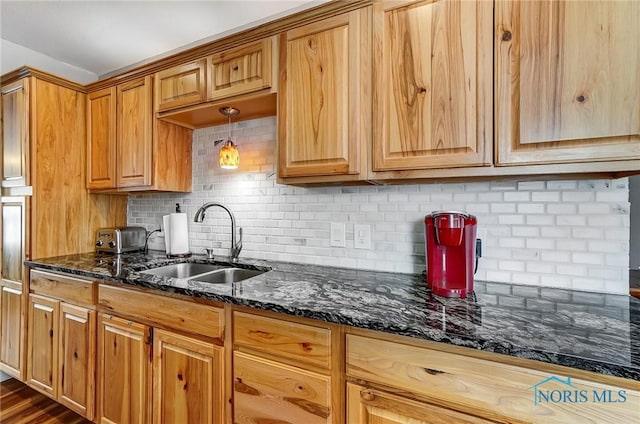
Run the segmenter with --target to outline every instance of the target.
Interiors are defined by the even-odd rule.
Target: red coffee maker
[[[447,297],[466,298],[473,290],[473,279],[476,260],[476,233],[477,219],[473,216],[464,212],[444,211],[436,211],[425,217],[425,237],[427,272],[427,284],[435,294]]]

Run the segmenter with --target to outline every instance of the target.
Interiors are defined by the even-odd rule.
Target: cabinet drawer
[[[333,422],[333,415],[331,405],[331,381],[330,377],[239,352],[234,352],[234,408],[235,422],[242,423],[265,423],[269,422],[288,423],[328,424]]]
[[[297,323],[263,317],[240,312],[234,312],[234,343],[239,346],[245,346],[255,350],[274,355],[282,356],[288,360],[294,360],[298,362],[321,367],[327,369],[331,369],[331,330]]]
[[[413,401],[400,396],[396,396],[377,390],[348,383],[347,388],[347,423],[375,423],[382,422],[405,423],[425,423],[425,417],[429,417],[428,424],[447,424],[451,423],[466,424],[490,424],[494,422],[448,409],[425,403]]]
[[[224,324],[224,313],[223,309],[215,307],[144,292],[99,284],[99,301],[100,305],[113,312],[146,321],[149,325],[172,328],[181,331],[212,338],[223,338]]]
[[[205,71],[206,67],[206,60],[202,59],[194,62],[178,66],[156,73],[154,85],[155,92],[156,112],[203,102],[206,100],[206,89],[205,85],[206,79]]]
[[[209,58],[209,100],[213,100],[252,92],[271,87],[272,83],[272,39],[268,38],[254,43],[214,55]]]
[[[30,291],[37,294],[48,296],[78,304],[87,305],[95,305],[97,302],[97,284],[93,281],[47,272],[36,270],[31,270],[30,275]]]
[[[548,373],[492,361],[354,335],[347,335],[347,374],[366,381],[400,389],[406,396],[411,394],[450,407],[500,421],[519,420],[550,423],[588,422],[591,417],[597,417],[602,422],[634,422],[637,418],[637,412],[640,405],[640,392],[574,378],[569,375],[552,375]],[[553,396],[562,395],[568,389],[574,399],[584,390],[586,398],[571,402],[547,402],[540,396],[555,392]],[[611,402],[594,401],[595,393],[604,394]],[[497,354],[496,361],[500,360]]]

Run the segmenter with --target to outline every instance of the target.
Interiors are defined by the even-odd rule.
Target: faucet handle
[[[213,260],[214,258],[214,249],[212,248],[205,248],[201,249],[207,254],[207,259],[209,259]]]
[[[238,240],[235,245],[236,246],[232,246],[232,261],[236,261],[242,249],[243,234],[243,230],[241,226],[238,230],[239,231],[239,235]]]

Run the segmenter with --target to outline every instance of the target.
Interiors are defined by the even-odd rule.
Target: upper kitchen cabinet
[[[155,101],[155,111],[163,111],[199,103],[206,101],[206,60],[202,59],[182,65],[181,65],[156,73],[154,77]]]
[[[208,99],[213,100],[220,99],[270,88],[272,84],[272,44],[275,44],[270,37],[263,40],[233,49],[212,55],[208,60],[209,78]]]
[[[87,94],[87,103],[87,187],[91,189],[107,189],[116,187],[116,91],[115,86]]]
[[[284,183],[309,182],[353,181],[365,178],[367,165],[366,144],[370,134],[370,65],[370,6],[362,9],[343,14],[289,30],[281,35],[280,50],[280,72],[278,104],[278,178]]]
[[[373,17],[373,132],[372,171],[396,171],[479,166],[492,165],[492,33],[493,3],[486,1],[430,1],[392,1],[375,3]],[[429,176],[427,171],[423,174],[413,173],[414,177]]]
[[[24,78],[13,83],[2,86],[1,92],[2,102],[1,116],[2,120],[2,187],[13,187],[30,185],[27,172],[29,129],[29,85],[30,79]]]
[[[155,111],[162,120],[186,127],[191,129],[226,123],[226,117],[219,113],[219,107],[231,105],[241,110],[241,114],[236,120],[252,119],[276,114],[276,94],[277,57],[278,49],[277,36],[267,38],[214,53],[202,59],[168,69],[155,74]]]
[[[637,163],[640,158],[640,2],[630,1],[625,2],[593,1],[587,3],[570,1],[497,1],[496,5],[495,58],[496,80],[495,107],[498,165],[611,161],[625,160]]]
[[[88,142],[87,169],[87,188],[94,190],[112,192],[145,191],[166,191],[187,192],[191,190],[191,130],[165,122],[158,121],[153,115],[152,102],[152,76],[147,76],[112,87],[89,93],[87,100],[87,138]]]
[[[151,78],[150,76],[116,86],[116,131],[117,135],[116,150],[116,181],[117,187],[148,186],[152,184],[151,170],[153,158],[152,100]]]

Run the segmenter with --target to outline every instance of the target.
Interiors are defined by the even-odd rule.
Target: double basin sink
[[[241,281],[267,272],[267,270],[262,270],[242,268],[220,265],[201,263],[179,263],[159,267],[143,271],[141,273],[170,278],[175,278],[188,279],[204,283],[221,284],[231,283]]]

